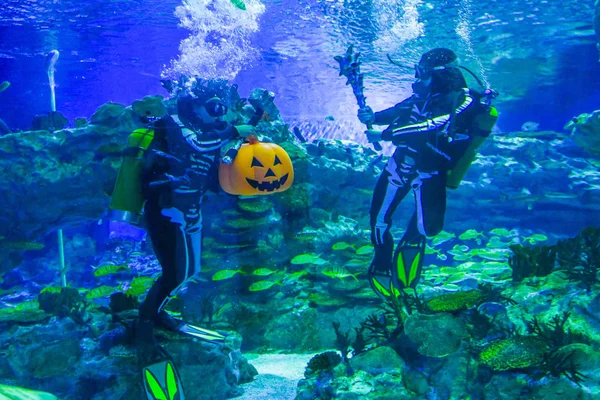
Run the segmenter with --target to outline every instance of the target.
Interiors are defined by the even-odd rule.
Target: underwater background
[[[381,1],[196,0],[98,1],[2,0],[0,11],[0,203],[0,399],[143,399],[128,323],[135,318],[137,306],[161,272],[148,237],[139,229],[110,225],[105,216],[121,159],[110,155],[121,150],[146,113],[162,117],[174,104],[163,82],[196,76],[198,85],[217,85],[234,102],[243,97],[269,111],[258,125],[261,135],[281,145],[292,158],[296,178],[290,190],[270,196],[236,197],[220,192],[206,196],[202,209],[204,223],[201,275],[167,305],[170,312],[204,327],[235,333],[240,341],[234,350],[162,332],[159,338],[177,361],[189,399],[600,399],[600,229],[597,221],[600,208],[600,67],[597,44],[600,37],[600,7],[597,1]],[[418,294],[385,305],[372,291],[365,275],[373,256],[369,226],[369,209],[375,183],[394,147],[377,152],[367,143],[352,92],[333,57],[344,53],[350,44],[360,51],[368,105],[379,111],[410,96],[415,64],[423,52],[435,47],[455,49],[461,62],[501,95],[493,102],[501,116],[458,190],[449,191],[444,232],[429,240]],[[61,53],[54,67],[56,106],[64,121],[47,121],[51,106],[48,55],[54,49]],[[399,240],[414,208],[411,195],[396,210],[392,234]],[[478,84],[466,74],[470,87]],[[61,271],[61,248],[66,268]]]

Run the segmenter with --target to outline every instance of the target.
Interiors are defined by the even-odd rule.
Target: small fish
[[[433,254],[437,254],[437,255],[441,254],[441,252],[440,250],[430,246],[427,243],[425,250],[425,254],[431,255]]]
[[[550,192],[549,192],[544,192],[544,197],[548,199],[554,199],[558,200],[563,199],[563,200],[570,199],[575,199],[578,197],[577,194],[573,193]]]
[[[473,229],[469,229],[460,235],[459,238],[461,240],[475,240],[479,238],[484,236],[483,233],[477,231]]]
[[[109,265],[102,266],[97,268],[93,273],[95,277],[100,277],[110,275],[125,270],[129,270],[129,267],[125,264],[117,265],[113,265],[109,264]]]
[[[509,246],[509,244],[502,241],[499,237],[495,236],[494,236],[486,243],[486,247],[489,248],[505,248]]]
[[[485,302],[480,305],[477,309],[481,314],[488,316],[493,317],[499,314],[502,314],[507,312],[506,307],[502,304],[495,302]]]
[[[40,250],[44,248],[44,244],[40,243],[24,241],[5,241],[0,242],[0,248],[17,251],[23,251]]]
[[[548,239],[548,237],[542,234],[534,234],[530,236],[524,239],[527,240],[528,240],[530,244],[534,244],[538,242],[547,241]]]
[[[277,272],[278,271],[274,271],[268,268],[260,268],[253,271],[252,274],[256,276],[268,276],[273,274]]]
[[[231,0],[231,3],[235,6],[241,10],[246,10],[246,5],[244,1],[242,0]]]
[[[469,252],[469,255],[479,257],[487,260],[496,261],[505,261],[508,257],[507,252],[502,249],[474,249]]]
[[[433,246],[437,246],[457,237],[454,233],[450,233],[445,231],[442,231],[432,239],[432,244]]]
[[[132,296],[138,296],[145,293],[154,283],[156,279],[152,277],[148,276],[140,276],[133,279],[129,285],[129,289],[125,293]]]
[[[530,132],[537,131],[539,128],[539,123],[528,121],[530,122],[526,122],[521,126],[521,130],[525,132]]]
[[[262,281],[259,281],[254,283],[249,287],[249,291],[253,292],[266,290],[271,288],[272,286],[277,285],[281,286],[281,282],[279,281],[271,281],[266,280]]]
[[[300,278],[309,273],[305,270],[301,270],[303,271],[298,271],[288,275],[286,278],[287,281],[291,281],[292,282],[300,279]]]
[[[335,120],[334,116],[330,115],[328,116],[327,116],[324,118],[328,121],[335,121]]]
[[[106,286],[101,286],[99,287],[91,290],[87,293],[86,298],[89,299],[94,299],[111,296],[110,295],[118,290],[118,288]]]
[[[229,279],[238,274],[238,273],[243,274],[245,273],[240,269],[236,270],[224,269],[226,270],[221,270],[215,273],[212,278],[213,281],[219,281]]]
[[[10,87],[10,82],[6,81],[2,81],[4,82],[0,83],[0,92],[2,92],[8,88]]]
[[[333,279],[337,278],[341,280],[345,279],[343,278],[351,277],[358,281],[357,277],[356,276],[362,273],[362,271],[352,274],[344,268],[339,266],[335,266],[330,269],[322,271],[323,275],[327,276]]]
[[[490,234],[499,236],[500,237],[510,237],[512,236],[511,231],[508,230],[504,228],[495,228],[490,231]]]
[[[445,254],[441,254],[441,253],[436,255],[436,258],[443,261],[447,260],[447,256]]]
[[[374,251],[374,247],[371,245],[366,245],[357,249],[356,252],[357,255],[368,255],[373,253]]]
[[[320,157],[324,155],[325,151],[325,144],[323,141],[319,141],[317,145],[317,156]]]
[[[355,167],[355,162],[351,147],[350,149],[348,146],[345,150],[345,152],[347,156],[349,164],[353,167]]]
[[[384,156],[381,154],[379,155],[369,162],[367,169],[368,167],[368,169],[372,168],[378,164],[378,163],[382,161]]]
[[[332,249],[337,251],[340,250],[345,250],[352,247],[351,245],[345,242],[336,242],[332,247]]]
[[[61,293],[63,287],[59,286],[49,286],[45,288],[39,293]]]
[[[363,267],[371,263],[369,262],[371,261],[367,261],[359,259],[352,259],[345,263],[346,268],[347,267],[354,268]]]
[[[294,127],[293,130],[292,130],[297,139],[302,143],[306,143],[306,139],[305,139],[300,130],[298,127]]]
[[[314,264],[321,265],[321,264],[326,262],[327,261],[320,259],[319,255],[311,254],[301,254],[296,256],[291,260],[291,264],[296,265],[310,264]]]

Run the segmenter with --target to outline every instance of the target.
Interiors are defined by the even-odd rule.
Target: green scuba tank
[[[143,155],[148,149],[154,138],[154,130],[145,128],[133,131],[128,138],[127,147],[124,152],[123,160],[117,178],[109,207],[108,218],[112,220],[126,222],[136,225],[140,225],[144,203],[144,197],[142,193],[142,187],[141,176],[143,165]]]
[[[454,168],[450,171],[448,171],[447,183],[447,187],[454,189],[458,188],[466,174],[470,166],[476,157],[478,148],[482,145],[490,134],[498,118],[498,112],[496,108],[492,106],[486,106],[484,112],[482,112],[475,117],[472,127],[472,141],[465,153],[459,160]]]

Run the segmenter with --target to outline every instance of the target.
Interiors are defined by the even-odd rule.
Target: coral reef
[[[512,278],[514,282],[521,282],[524,278],[533,276],[542,277],[546,276],[552,272],[555,266],[556,256],[556,249],[551,246],[527,247],[520,245],[514,245],[509,247],[513,251],[513,255],[509,259],[509,264],[512,270]]]
[[[306,367],[305,375],[306,377],[323,372],[330,372],[338,365],[343,361],[342,357],[338,353],[331,351],[328,352],[320,353],[311,358]]]

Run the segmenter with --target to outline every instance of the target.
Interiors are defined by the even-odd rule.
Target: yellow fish
[[[61,292],[63,288],[60,286],[49,286],[45,288],[39,293],[61,293]]]
[[[229,279],[239,273],[244,275],[244,273],[242,269],[234,270],[225,269],[227,270],[222,270],[215,273],[212,278],[213,281],[217,281]]]
[[[154,278],[147,276],[141,276],[133,279],[129,286],[130,286],[126,293],[131,296],[137,296],[143,294],[154,284],[155,280]]]
[[[341,280],[345,279],[343,278],[351,277],[357,281],[358,281],[357,277],[356,276],[362,273],[362,271],[354,274],[352,274],[344,268],[339,266],[335,266],[331,268],[332,269],[322,271],[323,274],[333,279],[338,278]]]
[[[254,283],[249,287],[249,291],[253,292],[266,290],[271,288],[272,286],[277,285],[281,286],[281,282],[279,281],[269,281],[265,280],[263,281],[259,281]]]
[[[373,253],[374,251],[374,247],[371,245],[365,245],[356,250],[356,254],[359,255],[368,255]]]
[[[336,242],[332,247],[333,250],[344,250],[349,248],[352,247],[351,245],[345,242]]]
[[[18,251],[39,250],[44,249],[44,244],[34,242],[22,241],[0,241],[0,247],[5,249]]]
[[[256,270],[254,270],[252,274],[256,276],[268,276],[273,274],[277,272],[278,271],[274,271],[268,268],[260,268]]]
[[[118,290],[118,289],[114,287],[105,286],[101,286],[99,287],[91,290],[87,293],[86,298],[89,299],[95,299],[109,296]]]
[[[114,274],[123,270],[129,270],[128,266],[126,264],[116,265],[109,264],[109,265],[102,266],[97,268],[94,272],[94,276],[99,277],[105,276],[109,275]]]

